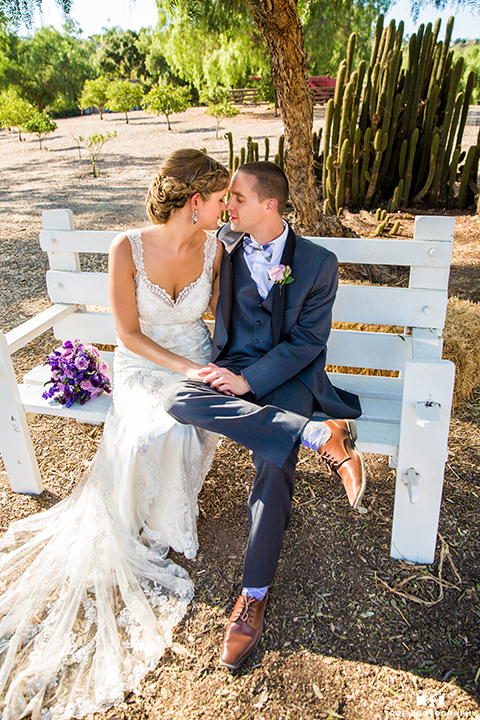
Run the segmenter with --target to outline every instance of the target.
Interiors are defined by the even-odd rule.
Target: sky
[[[158,20],[157,6],[155,0],[109,0],[74,0],[70,16],[79,23],[85,37],[95,34],[100,34],[104,28],[119,26],[124,29],[131,29],[137,31],[143,27],[155,26]],[[60,30],[64,21],[62,12],[54,0],[42,0],[42,12],[35,11],[34,28],[42,25],[53,25]]]
[[[90,0],[74,0],[71,15],[79,23],[85,37],[102,32],[103,28],[117,26],[138,31],[142,27],[155,26],[158,17],[155,0]],[[432,5],[421,12],[417,21],[413,22],[409,12],[409,0],[398,0],[386,16],[386,24],[392,19],[399,20],[403,19],[405,23],[405,34],[409,35],[415,32],[421,22],[435,21],[437,17],[442,17],[442,25],[439,38],[443,40],[446,23],[451,14],[456,16],[452,38],[480,38],[480,10],[473,13],[467,9],[458,10],[451,7],[440,13]],[[62,15],[54,0],[42,0],[42,14],[37,12],[35,18],[35,27],[42,25],[53,25],[60,30],[63,22]]]

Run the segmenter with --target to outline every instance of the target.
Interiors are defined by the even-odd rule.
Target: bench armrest
[[[55,304],[20,325],[4,335],[5,337],[10,354],[12,354],[53,326],[59,321],[74,313],[77,309],[77,304],[69,305]]]

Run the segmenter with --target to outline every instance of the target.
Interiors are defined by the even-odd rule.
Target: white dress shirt
[[[259,252],[253,252],[248,254],[243,250],[243,256],[252,278],[255,282],[260,296],[265,299],[273,286],[274,283],[270,280],[268,273],[270,269],[279,264],[283,253],[289,229],[287,223],[282,219],[284,230],[280,236],[271,241],[273,253],[270,261],[267,261],[265,257]],[[250,237],[255,240],[253,236]]]

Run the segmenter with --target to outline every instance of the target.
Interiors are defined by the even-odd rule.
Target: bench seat
[[[391,467],[396,467],[395,502],[392,529],[391,556],[428,564],[434,559],[441,500],[454,379],[454,365],[442,358],[442,332],[445,321],[449,272],[453,240],[454,217],[416,217],[414,238],[410,240],[395,238],[309,238],[335,253],[341,263],[399,265],[409,268],[408,287],[389,287],[355,283],[340,284],[333,310],[334,324],[327,347],[328,375],[334,385],[359,395],[363,413],[357,422],[359,451],[388,455]],[[75,231],[71,210],[50,210],[43,213],[44,229],[40,235],[41,247],[48,255],[47,287],[52,306],[8,333],[0,335],[0,448],[13,490],[20,492],[41,492],[43,487],[27,424],[27,415],[44,414],[72,418],[80,422],[97,424],[103,422],[112,401],[110,395],[101,395],[82,406],[76,405],[69,409],[42,398],[45,381],[49,379],[50,367],[39,365],[25,375],[21,384],[17,386],[11,355],[50,328],[59,343],[78,338],[81,342],[108,345],[116,344],[115,326],[109,305],[107,273],[83,271],[80,261],[84,254],[108,252],[115,231]],[[101,352],[102,356],[112,372],[113,353]]]

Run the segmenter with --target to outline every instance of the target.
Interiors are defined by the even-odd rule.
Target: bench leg
[[[443,485],[444,469],[448,452],[447,448],[455,367],[450,361],[426,362],[411,360],[406,362],[395,500],[392,534],[391,553],[392,558],[409,560],[418,563],[432,563],[434,559]]]
[[[41,478],[16,380],[7,343],[4,335],[0,333],[0,397],[1,401],[0,422],[0,450],[9,478],[11,487],[14,492],[40,494],[43,489]]]

